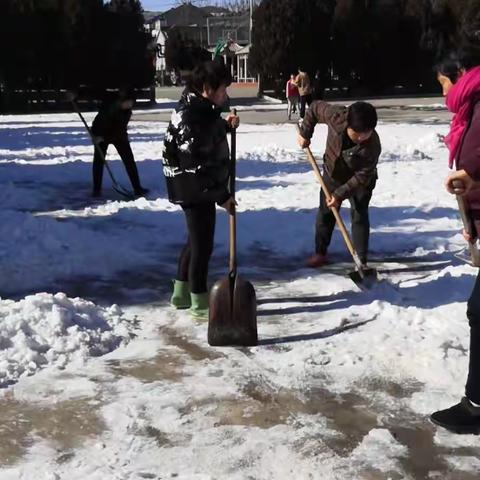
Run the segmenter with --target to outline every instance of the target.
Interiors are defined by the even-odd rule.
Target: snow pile
[[[304,161],[303,159],[304,155],[301,150],[297,149],[293,150],[294,149],[279,148],[278,145],[272,144],[265,144],[267,145],[258,146],[251,148],[247,151],[241,152],[239,160],[246,160],[260,162],[285,163],[296,163]]]
[[[16,382],[20,377],[32,375],[41,368],[50,365],[61,368],[72,362],[85,360],[89,357],[102,355],[111,351],[129,340],[132,336],[133,325],[123,317],[122,311],[116,305],[106,308],[102,308],[79,298],[71,299],[61,292],[54,295],[40,293],[17,302],[10,300],[0,300],[0,387]]]

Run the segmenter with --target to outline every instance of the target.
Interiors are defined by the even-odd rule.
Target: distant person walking
[[[300,96],[300,117],[302,120],[305,116],[306,106],[311,104],[312,100],[312,88],[310,78],[308,74],[303,70],[299,66],[298,73],[295,79],[295,83],[298,88]]]
[[[287,82],[286,87],[286,96],[288,105],[287,110],[288,120],[291,120],[291,114],[296,113],[298,106],[299,96],[299,92],[298,88],[295,83],[295,75],[291,74],[290,78]]]

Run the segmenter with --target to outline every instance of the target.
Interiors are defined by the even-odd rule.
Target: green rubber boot
[[[190,308],[191,304],[190,293],[188,282],[177,280],[173,280],[173,293],[170,301],[171,305],[177,309],[186,309]]]
[[[208,304],[209,306],[208,297],[208,292],[198,294],[192,293],[190,294],[191,300],[191,306],[189,311],[194,318],[202,320],[208,320]]]

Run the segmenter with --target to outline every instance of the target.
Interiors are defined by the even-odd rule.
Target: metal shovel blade
[[[349,276],[354,283],[362,290],[368,290],[372,288],[378,282],[378,278],[376,269],[372,268],[364,268],[361,273],[357,270],[349,273]]]
[[[235,274],[231,273],[217,282],[211,290],[209,300],[208,344],[212,346],[254,346],[258,344],[256,309],[256,297],[253,285]]]

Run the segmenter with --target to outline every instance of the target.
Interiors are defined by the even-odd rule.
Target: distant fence
[[[0,90],[0,114],[17,113],[33,113],[52,112],[71,111],[71,106],[66,94],[68,90],[62,89],[53,90],[47,89],[24,89],[6,90]],[[155,86],[135,90],[137,102],[145,104],[151,103],[155,103]],[[78,103],[82,109],[94,109],[98,106],[99,99],[94,97],[80,94],[78,98]]]

